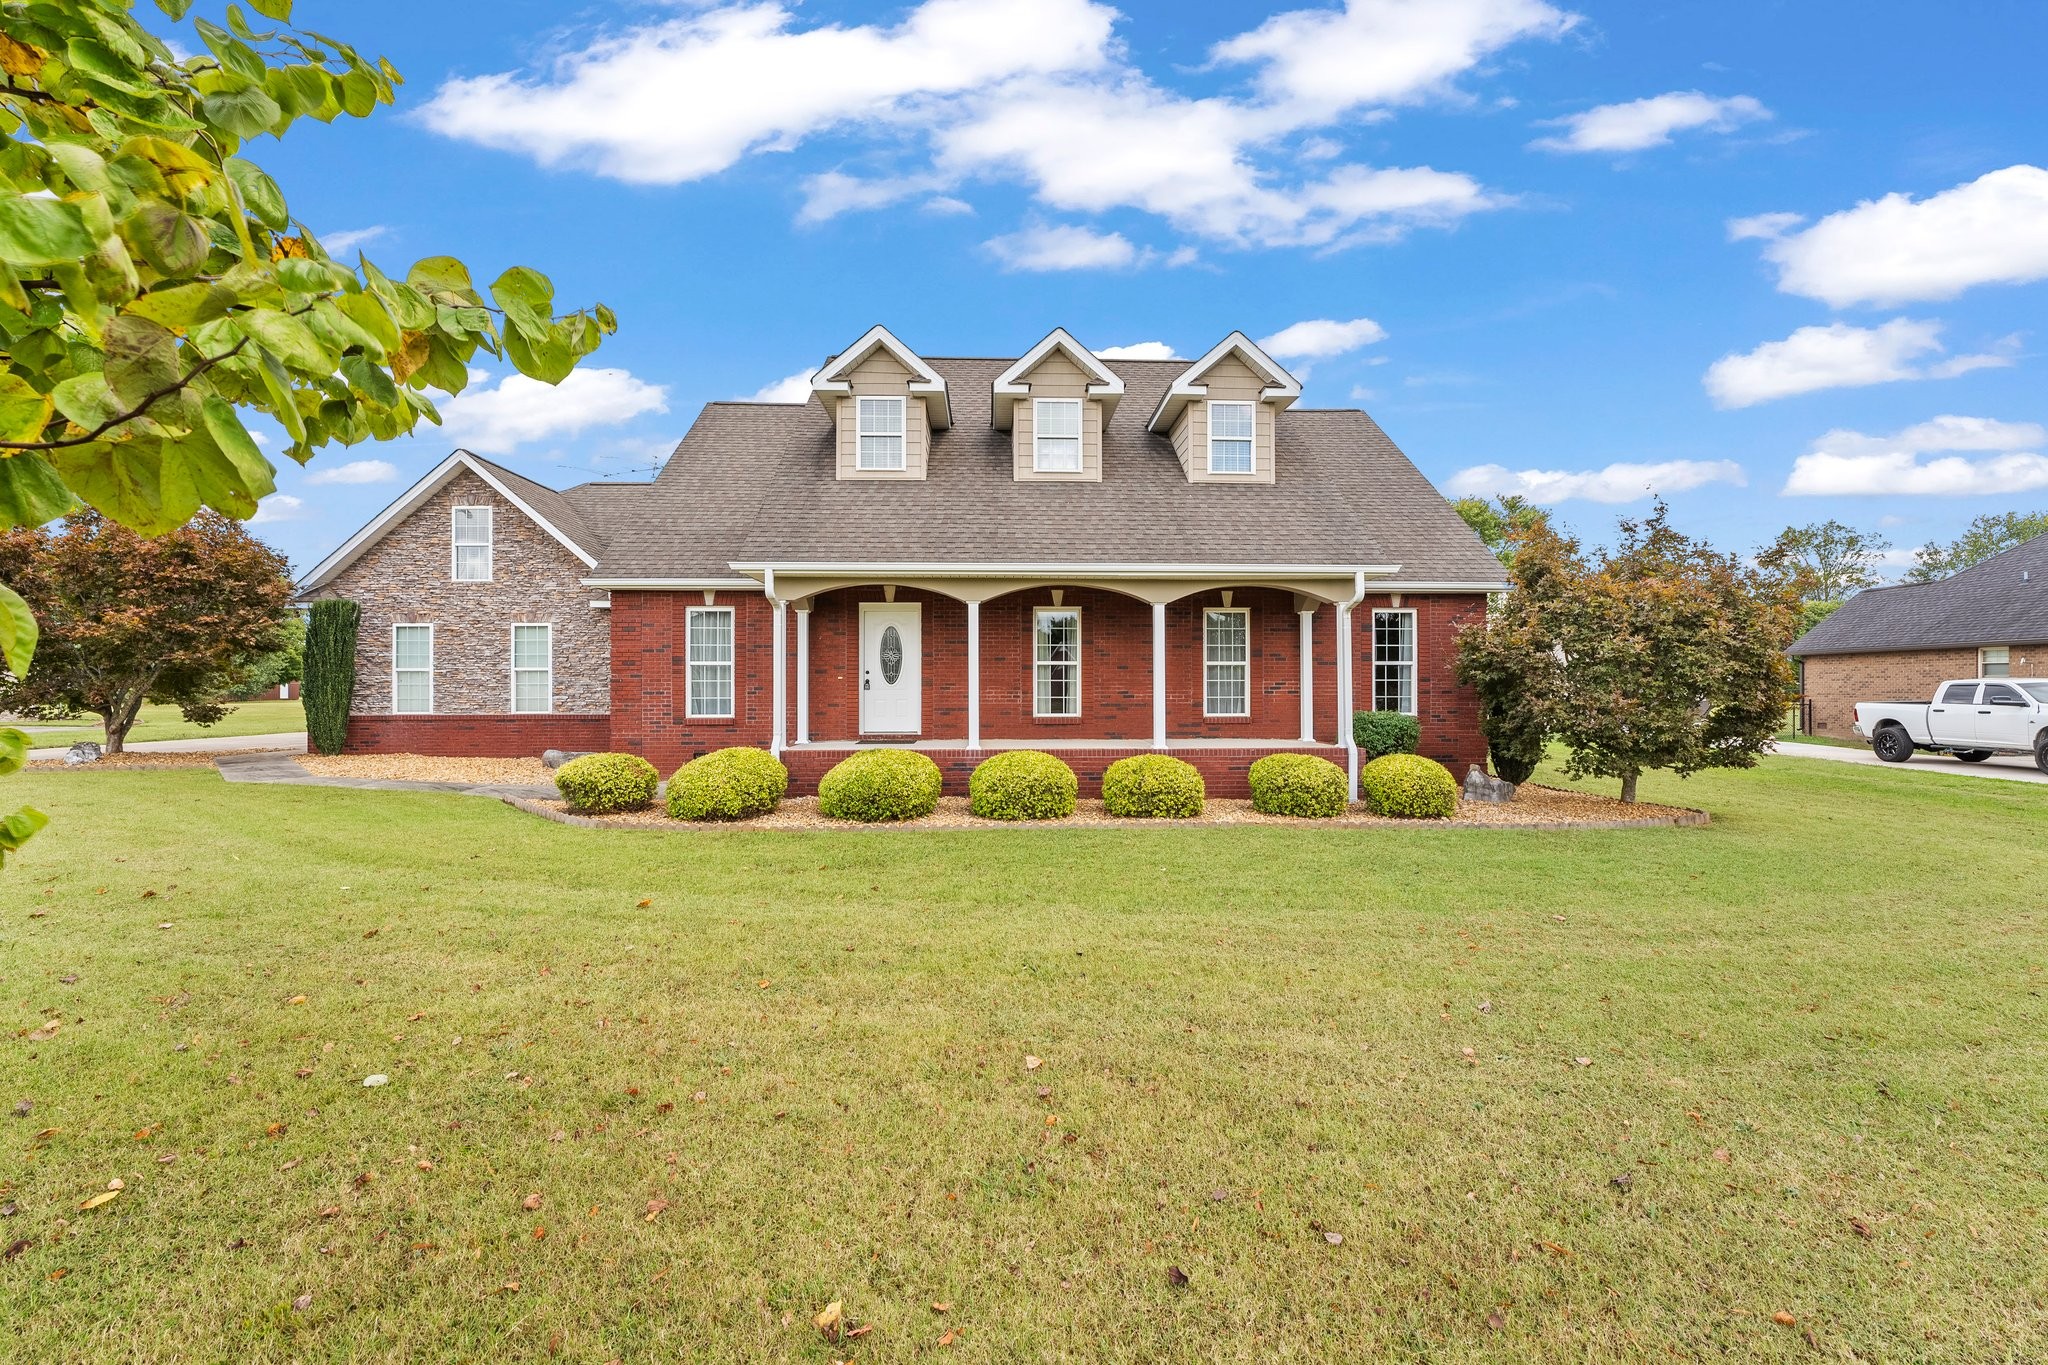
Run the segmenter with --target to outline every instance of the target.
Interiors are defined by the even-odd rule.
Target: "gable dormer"
[[[946,381],[925,361],[879,324],[821,368],[812,381],[813,394],[836,419],[837,477],[842,480],[925,480],[931,431],[952,425]]]
[[[1100,481],[1102,474],[1102,431],[1124,392],[1123,382],[1063,328],[1057,328],[993,381],[992,414],[995,428],[1012,432],[1013,476],[1020,481]]]
[[[1169,436],[1184,471],[1191,482],[1268,483],[1275,481],[1275,415],[1300,397],[1300,383],[1241,332],[1234,332],[1175,378],[1163,397],[1147,429]]]

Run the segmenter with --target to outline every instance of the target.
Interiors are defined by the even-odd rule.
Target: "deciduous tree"
[[[353,266],[334,261],[292,213],[284,189],[245,153],[256,138],[285,135],[300,118],[364,117],[393,102],[397,71],[326,35],[289,27],[292,0],[247,0],[272,27],[256,28],[239,5],[227,5],[225,27],[200,19],[181,38],[197,55],[184,55],[136,21],[132,0],[56,0],[0,7],[0,526],[39,526],[82,505],[145,534],[172,530],[203,507],[246,518],[272,487],[273,470],[244,427],[243,413],[261,412],[287,431],[290,457],[303,463],[328,444],[398,437],[438,417],[428,391],[461,392],[477,349],[505,357],[525,375],[557,383],[616,326],[604,306],[557,315],[547,277],[515,265],[481,292],[460,260],[432,255],[394,278],[360,255]],[[22,600],[0,581],[0,657],[17,676],[28,672],[37,636]],[[42,820],[25,811],[0,822],[0,859]],[[0,730],[0,773],[19,767],[20,732]],[[171,21],[183,20],[192,0],[155,0]]]
[[[1926,582],[1949,576],[2048,531],[2048,510],[2031,513],[2011,512],[1981,515],[1971,522],[1962,535],[1945,546],[1930,542],[1916,551],[1916,564],[1903,575],[1907,581]]]
[[[1548,526],[1548,511],[1516,494],[1505,494],[1495,499],[1468,496],[1457,499],[1453,505],[1459,515],[1489,549],[1507,565],[1512,565],[1516,547],[1516,533],[1537,526]]]
[[[16,528],[0,536],[0,574],[17,585],[38,620],[41,642],[25,675],[0,679],[0,709],[35,716],[63,716],[85,711],[102,718],[108,753],[119,753],[144,701],[178,705],[187,720],[206,725],[227,714],[227,696],[250,681],[252,664],[287,643],[292,589],[284,559],[230,519],[206,510],[178,530],[150,539],[85,509],[48,528]]]
[[[1890,541],[1831,520],[1785,529],[1771,545],[1761,548],[1756,557],[1759,567],[1782,578],[1800,600],[1800,633],[1818,625],[1850,596],[1882,582],[1879,570],[1883,555],[1891,548]]]

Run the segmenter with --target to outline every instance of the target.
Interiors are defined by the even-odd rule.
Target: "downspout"
[[[771,689],[773,712],[770,753],[779,758],[785,747],[786,709],[786,621],[785,604],[776,596],[774,568],[764,568],[764,594],[772,609],[772,647],[773,679]]]
[[[1366,593],[1365,572],[1359,569],[1354,576],[1354,592],[1349,600],[1338,604],[1338,658],[1339,724],[1341,741],[1345,749],[1349,800],[1354,802],[1359,799],[1359,761],[1353,722],[1355,691],[1353,680],[1355,657],[1355,633],[1352,623],[1352,613]]]

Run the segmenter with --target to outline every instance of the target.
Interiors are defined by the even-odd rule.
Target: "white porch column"
[[[786,710],[787,692],[787,604],[782,599],[770,597],[773,610],[773,682],[771,690],[773,713],[770,753],[780,756],[786,746],[787,720]]]
[[[1315,608],[1298,611],[1300,622],[1300,656],[1299,669],[1301,741],[1305,744],[1315,743],[1314,704],[1314,628]]]
[[[802,745],[809,744],[809,618],[812,610],[809,605],[800,605],[796,611],[796,707],[795,744]]]
[[[966,743],[969,750],[978,750],[980,737],[980,692],[979,601],[970,600],[966,604],[966,644],[967,728]]]
[[[1160,749],[1167,748],[1166,693],[1166,604],[1155,601],[1152,605],[1152,686],[1153,748]]]

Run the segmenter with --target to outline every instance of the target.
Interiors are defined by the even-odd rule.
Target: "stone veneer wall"
[[[511,716],[511,625],[552,624],[554,710],[557,714],[604,715],[610,711],[610,625],[607,611],[589,605],[605,597],[579,585],[587,566],[474,473],[464,470],[315,595],[353,599],[362,609],[352,716],[391,716],[391,649],[393,624],[434,624],[434,716]],[[489,582],[456,582],[452,576],[452,509],[458,505],[493,507],[493,576]],[[419,717],[404,717],[406,732],[423,738],[430,730]],[[539,717],[519,716],[528,730]]]

